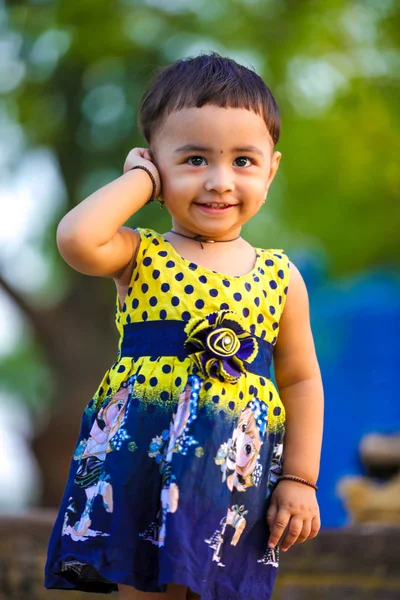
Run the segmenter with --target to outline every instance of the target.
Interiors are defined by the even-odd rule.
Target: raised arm
[[[313,483],[317,480],[319,471],[323,425],[323,389],[320,371],[316,355],[310,323],[308,295],[303,279],[297,268],[291,262],[291,275],[286,303],[280,323],[280,329],[274,356],[275,377],[286,413],[286,427],[283,458],[283,473],[300,477]],[[289,529],[281,548],[286,549],[294,543],[303,541],[316,535],[320,527],[319,512],[314,490],[301,483],[290,481],[281,481],[275,490],[268,513],[268,519],[271,531],[271,544],[275,545],[289,523]]]
[[[148,150],[136,148],[130,152],[126,161],[123,175],[94,193],[71,210],[61,221],[57,230],[57,243],[60,253],[69,265],[80,272],[90,275],[118,277],[135,255],[139,242],[139,236],[131,229],[123,226],[125,222],[143,206],[151,196],[153,186],[150,176],[142,169],[129,170],[135,165],[141,164],[150,169],[156,179],[158,191],[160,190],[160,179],[155,165],[151,162]]]

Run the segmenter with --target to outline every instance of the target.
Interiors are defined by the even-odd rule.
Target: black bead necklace
[[[174,234],[191,240],[199,242],[200,245],[203,250],[204,248],[203,243],[214,243],[231,242],[236,240],[239,239],[240,235],[234,238],[227,240],[215,240],[203,238],[203,236],[199,235],[192,237],[183,234],[175,231],[171,229],[171,230],[168,231]]]

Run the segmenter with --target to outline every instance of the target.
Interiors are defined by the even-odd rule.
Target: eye
[[[244,448],[244,449],[246,456],[249,456],[251,454],[252,450],[252,446],[250,444],[246,444]]]
[[[201,161],[205,161],[205,159],[203,157],[199,156],[193,156],[189,158],[187,162],[193,166],[204,166],[204,164],[201,164]]]
[[[243,156],[244,157],[239,157],[234,160],[237,161],[248,161],[248,163],[253,164],[254,164],[252,160],[250,158]],[[239,167],[243,167],[250,166],[249,164],[243,164],[243,162],[240,163],[242,164],[238,164]]]
[[[240,427],[242,432],[245,432],[246,431],[247,423],[243,422],[245,423],[242,423],[241,427]]]

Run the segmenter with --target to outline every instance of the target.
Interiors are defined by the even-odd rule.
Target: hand
[[[160,196],[161,192],[161,182],[159,173],[157,168],[153,160],[150,150],[146,148],[133,148],[129,153],[125,161],[123,170],[124,174],[130,170],[137,165],[142,165],[149,169],[155,178],[157,186],[156,189],[155,197]]]
[[[267,514],[267,521],[270,531],[270,537],[268,543],[269,547],[275,548],[281,538],[280,549],[286,552],[294,543],[301,543],[313,538],[318,534],[320,527],[320,520],[319,509],[314,489],[301,483],[286,480],[282,480],[278,484],[273,493],[271,498],[271,502]]]

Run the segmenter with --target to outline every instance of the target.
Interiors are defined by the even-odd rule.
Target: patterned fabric
[[[183,259],[165,238],[150,229],[138,229],[141,239],[138,258],[123,307],[117,298],[116,325],[120,335],[117,360],[105,375],[99,387],[85,409],[60,511],[50,540],[45,579],[45,587],[107,593],[117,590],[117,583],[124,583],[146,592],[163,592],[169,582],[186,585],[201,595],[201,600],[268,600],[272,594],[279,561],[279,550],[269,550],[266,515],[269,499],[281,471],[285,417],[283,405],[269,374],[271,357],[277,338],[289,280],[289,262],[282,250],[258,250],[254,270],[243,276],[224,276]]]

